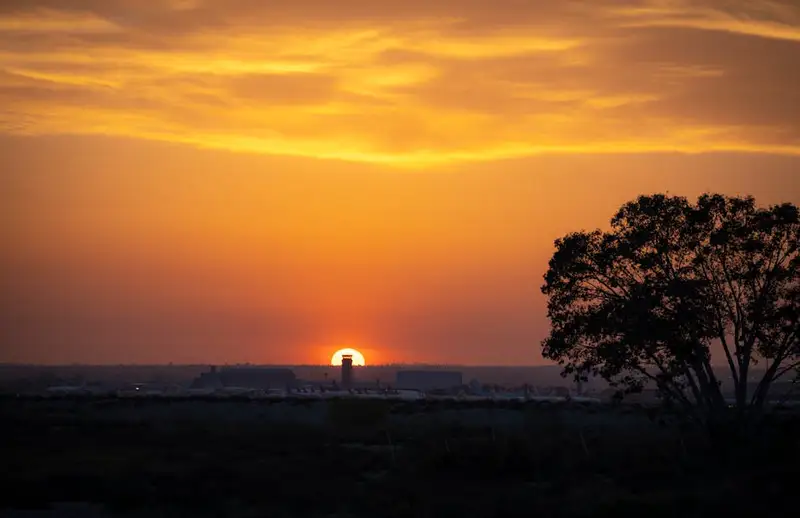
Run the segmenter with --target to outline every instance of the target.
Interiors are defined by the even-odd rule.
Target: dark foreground
[[[621,517],[794,515],[800,427],[792,415],[777,420],[744,445],[711,445],[690,429],[643,411],[606,408],[574,408],[521,404],[479,409],[453,403],[388,403],[384,401],[349,401],[274,403],[264,401],[72,400],[41,400],[6,398],[0,400],[2,431],[0,516],[36,516],[359,517],[608,516]]]

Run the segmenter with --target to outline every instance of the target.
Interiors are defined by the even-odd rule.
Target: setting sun
[[[331,359],[331,366],[340,366],[342,363],[342,357],[345,355],[352,355],[353,361],[353,366],[365,366],[365,361],[364,356],[358,351],[354,349],[350,348],[346,348],[338,350],[334,353]]]

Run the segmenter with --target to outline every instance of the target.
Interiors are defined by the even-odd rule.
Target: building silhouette
[[[352,355],[342,355],[341,374],[341,384],[343,389],[348,390],[352,388],[353,384],[353,359]]]
[[[209,371],[203,373],[193,381],[192,388],[203,389],[217,389],[231,387],[254,389],[285,389],[296,385],[297,379],[292,369],[284,368],[249,366],[234,366],[219,368],[212,366]]]
[[[425,391],[434,390],[448,390],[462,386],[462,373],[458,371],[434,370],[399,370],[396,375],[396,381],[395,386],[399,389],[412,389]]]

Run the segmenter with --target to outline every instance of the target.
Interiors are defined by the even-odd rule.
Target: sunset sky
[[[370,363],[419,362],[541,364],[539,343],[548,330],[540,284],[556,238],[570,231],[604,226],[618,205],[639,194],[657,192],[695,196],[705,191],[755,195],[761,204],[800,200],[800,4],[795,0],[574,0],[1,0],[0,9],[0,362],[91,363],[324,363],[338,347],[357,347]]]

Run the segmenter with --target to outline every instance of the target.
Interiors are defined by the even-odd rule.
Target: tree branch
[[[719,333],[719,337],[721,341],[725,355],[731,371],[734,382],[735,390],[737,389],[740,381],[737,368],[733,360],[729,346],[726,339],[724,330],[720,325]]]
[[[697,414],[697,407],[688,400],[683,393],[673,382],[671,387],[670,384],[667,380],[658,378],[639,365],[632,365],[630,368],[642,374],[656,384],[659,390],[681,402],[684,407],[690,414]],[[697,415],[694,417],[699,418]]]
[[[775,381],[779,379],[783,376],[788,372],[795,369],[800,366],[800,360],[799,360],[787,366],[776,373],[774,378],[773,381]]]

